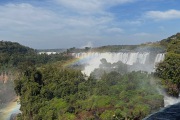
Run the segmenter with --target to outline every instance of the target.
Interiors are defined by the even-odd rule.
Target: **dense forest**
[[[14,69],[22,71],[23,70],[27,68],[27,66],[39,66],[43,64],[69,59],[69,56],[66,55],[62,53],[58,54],[53,54],[49,55],[45,54],[37,54],[37,51],[31,48],[24,46],[20,45],[19,43],[7,41],[0,41],[0,71],[2,72],[6,71],[7,72],[10,70]]]
[[[163,96],[158,93],[157,84],[159,84],[170,95],[178,97],[180,88],[180,34],[177,34],[158,42],[139,45],[127,46],[124,45],[120,46],[107,46],[96,48],[89,48],[81,49],[71,48],[66,50],[68,51],[61,53],[52,55],[42,54],[37,54],[37,51],[19,44],[10,42],[0,41],[0,53],[2,57],[0,59],[1,66],[0,68],[1,72],[8,73],[8,72],[16,75],[14,83],[16,84],[14,89],[17,95],[20,96],[21,112],[17,117],[18,120],[95,120],[140,120],[150,114],[158,110],[164,106]],[[166,52],[165,60],[158,65],[155,73],[150,74],[144,71],[128,71],[129,67],[121,62],[113,64],[108,63],[105,59],[101,59],[101,66],[97,69],[88,77],[81,72],[82,66],[65,66],[64,64],[74,60],[69,54],[73,52],[87,52],[90,51],[105,52],[132,51],[137,51],[144,50],[142,51]],[[5,84],[12,91],[13,82],[10,81]],[[0,100],[2,101],[3,92],[1,92],[4,85],[1,85]],[[112,65],[118,66],[115,70]],[[109,66],[113,69],[105,69]]]
[[[43,66],[37,69],[32,69],[25,72],[24,76],[15,81],[16,85],[15,89],[17,94],[20,95],[21,107],[22,114],[18,116],[19,120],[29,119],[40,120],[72,120],[97,119],[108,120],[112,119],[116,120],[121,119],[141,119],[153,112],[157,110],[164,105],[163,100],[163,96],[157,94],[156,87],[154,84],[154,80],[153,76],[146,73],[140,72],[135,72],[124,74],[117,72],[104,73],[101,78],[97,79],[92,75],[86,80],[84,76],[80,71],[69,68],[63,68],[60,62]]]
[[[42,55],[37,54],[37,51],[33,49],[19,44],[19,43],[7,41],[0,41],[0,84],[0,108],[10,101],[15,97],[14,87],[13,80],[17,78],[19,76],[24,73],[24,71],[30,67],[34,67],[41,66],[41,65],[58,61],[68,60],[72,57],[65,55],[67,54],[60,53],[62,54],[51,54],[53,55],[41,54]]]
[[[165,58],[165,60],[157,66],[156,73],[158,77],[162,79],[162,84],[163,84],[165,89],[168,94],[177,97],[179,97],[180,85],[180,33],[177,34],[172,36],[168,38],[161,41],[161,45],[163,45],[167,47],[167,52]]]

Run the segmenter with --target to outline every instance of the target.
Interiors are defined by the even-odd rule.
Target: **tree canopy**
[[[156,72],[157,76],[161,78],[162,79],[162,83],[165,87],[165,91],[166,90],[168,94],[178,97],[179,97],[180,85],[180,35],[179,33],[175,35],[174,35],[163,41],[162,41],[167,47],[167,52],[165,58],[165,60],[157,66]]]

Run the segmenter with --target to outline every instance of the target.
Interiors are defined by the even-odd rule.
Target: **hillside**
[[[37,66],[43,64],[45,64],[49,62],[53,62],[57,61],[64,60],[68,59],[69,57],[64,54],[65,53],[51,55],[43,54],[41,55],[37,54],[36,50],[35,50],[31,48],[27,47],[15,42],[5,41],[0,41],[0,72],[8,72],[10,70],[14,69],[22,71],[22,70],[27,68],[29,66]]]
[[[180,33],[177,33],[177,34],[170,37],[161,41],[161,44],[165,45],[167,49],[167,54],[166,52],[165,60],[161,63],[158,66],[156,72],[157,76],[161,78],[162,79],[162,83],[164,86],[167,93],[174,96],[179,97],[180,85]]]
[[[71,48],[67,50],[67,53],[94,50],[97,52],[103,52],[134,51],[138,51],[167,52],[164,61],[158,65],[155,75],[140,71],[136,72],[135,71],[127,72],[122,71],[122,69],[118,69],[110,72],[102,71],[100,76],[97,78],[92,74],[88,77],[81,73],[81,71],[72,67],[67,67],[66,64],[72,61],[76,61],[77,60],[67,56],[65,53],[52,55],[48,55],[44,54],[40,55],[36,54],[34,50],[29,52],[24,49],[19,49],[19,47],[15,47],[19,54],[13,53],[8,55],[11,57],[16,54],[16,58],[19,55],[17,66],[12,66],[19,69],[22,73],[15,82],[15,88],[16,94],[20,96],[21,109],[22,113],[17,116],[18,120],[27,119],[31,119],[33,120],[40,119],[44,120],[49,119],[55,120],[56,119],[82,120],[87,119],[99,119],[101,120],[112,119],[116,120],[121,119],[135,119],[139,120],[143,118],[164,106],[163,96],[158,93],[156,83],[160,83],[157,77],[161,78],[161,83],[168,94],[175,96],[178,95],[180,88],[180,57],[179,53],[180,49],[179,47],[180,43],[179,34],[178,34],[165,40],[159,42],[144,44],[136,46],[123,46],[119,45],[115,46],[105,46],[97,48],[89,48],[81,49]],[[126,66],[120,62],[118,67],[126,69]],[[22,54],[20,51],[27,51]],[[8,50],[3,52],[8,54]],[[12,64],[8,62],[8,66]],[[108,62],[105,66],[109,66]],[[97,71],[93,72],[97,74]]]
[[[8,53],[9,55],[16,54],[14,53],[19,54],[24,54],[31,53],[35,53],[35,51],[31,48],[21,45],[20,44],[16,42],[4,41],[0,41],[0,53]]]
[[[180,33],[178,33],[176,34],[171,36],[167,38],[160,41],[160,45],[162,45],[166,47],[168,47],[169,43],[170,43],[175,40],[179,40],[180,38]]]
[[[163,96],[158,94],[155,83],[159,80],[152,75],[154,74],[149,74],[146,72],[137,71],[139,72],[125,72],[120,69],[107,73],[106,71],[102,71],[102,75],[96,79],[93,74],[88,78],[84,75],[78,70],[74,68],[69,68],[64,66],[64,62],[60,61],[40,66],[34,69],[28,69],[19,79],[16,83],[15,89],[17,94],[21,96],[21,108],[22,114],[18,114],[18,119],[43,119],[41,120],[50,119],[60,119],[64,120],[66,119],[73,120],[96,119],[104,120],[119,119],[135,119],[139,120],[145,117],[149,114],[160,109],[160,108],[164,106]],[[154,52],[165,52],[166,49],[158,43],[144,44],[136,46],[123,46],[119,45],[115,46],[105,46],[97,48],[89,48],[81,49],[71,48],[67,50],[67,53],[76,52],[88,52],[89,50],[99,52],[104,52],[133,51],[148,51],[150,50]],[[121,68],[125,65],[122,63],[116,63],[121,65],[118,67]],[[67,63],[70,61],[66,61]]]
[[[35,50],[31,48],[27,47],[15,42],[5,41],[0,41],[0,84],[0,108],[4,107],[4,106],[16,96],[14,89],[14,82],[13,80],[17,79],[17,77],[24,73],[27,69],[37,67],[35,66],[40,66],[43,64],[45,64],[58,61],[70,59],[68,58],[71,58],[62,54],[49,55],[43,54],[41,55],[37,54]]]
[[[7,41],[0,41],[0,67],[1,65],[0,70],[3,71],[9,71],[6,69],[17,67],[21,62],[25,61],[26,57],[26,56],[30,56],[31,54],[31,56],[36,54],[35,50],[34,50],[30,48],[19,44],[19,43]]]
[[[17,75],[17,71],[19,66],[24,62],[27,61],[27,56],[33,56],[36,54],[34,50],[30,48],[19,44],[19,43],[7,41],[0,41],[0,77],[0,108],[1,108],[7,103],[11,101],[16,95],[14,91],[14,84],[12,80],[16,79]]]
[[[163,106],[163,96],[159,95],[156,90],[153,84],[153,76],[146,73],[138,72],[133,72],[125,74],[115,72],[107,73],[109,74],[104,73],[100,79],[96,79],[91,75],[87,80],[85,77],[79,70],[67,68],[64,68],[62,61],[57,63],[51,64],[46,65],[34,70],[32,69],[27,72],[28,74],[25,73],[16,83],[15,89],[17,94],[20,95],[21,104],[21,108],[22,114],[19,114],[18,119],[21,120],[25,119],[40,120],[57,120],[55,119],[64,120],[79,120],[92,119],[107,120],[130,119],[135,119],[139,120],[151,113],[158,110],[159,108]]]

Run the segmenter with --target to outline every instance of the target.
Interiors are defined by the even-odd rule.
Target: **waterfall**
[[[129,65],[130,66],[137,65],[136,68],[139,65],[144,65],[144,68],[143,66],[142,70],[150,72],[154,72],[155,68],[155,65],[160,62],[164,60],[165,55],[164,53],[160,53],[155,55],[153,59],[152,57],[150,61],[150,52],[120,52],[116,53],[110,52],[101,53],[95,52],[91,52],[87,53],[83,52],[81,53],[72,53],[72,57],[73,56],[80,59],[80,64],[86,64],[85,68],[82,72],[89,76],[92,71],[97,68],[99,68],[99,66],[101,63],[101,61],[100,60],[104,58],[105,60],[106,58],[107,62],[112,63],[110,64],[116,63],[120,61],[125,64]],[[133,69],[133,67],[132,66],[132,70],[135,70],[137,69]],[[140,69],[141,71],[141,68]]]
[[[165,54],[161,53],[162,54],[157,54],[155,60],[155,64],[160,62],[164,60],[165,56]]]

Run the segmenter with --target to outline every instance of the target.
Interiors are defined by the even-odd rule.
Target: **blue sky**
[[[0,40],[14,41],[22,44],[36,49],[53,48],[65,48],[76,47],[81,48],[87,46],[94,47],[106,45],[133,44],[139,44],[147,42],[154,42],[168,37],[180,31],[180,7],[179,9],[180,1],[178,0],[0,0]]]

